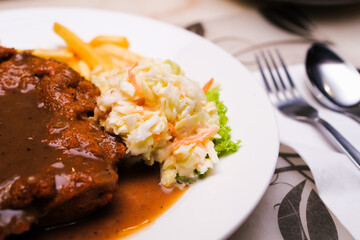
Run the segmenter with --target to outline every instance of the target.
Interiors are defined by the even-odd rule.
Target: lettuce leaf
[[[235,152],[239,149],[240,139],[235,142],[231,140],[231,128],[227,125],[228,121],[228,119],[226,115],[227,109],[227,108],[219,99],[219,88],[211,88],[206,92],[206,96],[208,101],[214,101],[216,104],[217,109],[219,117],[220,127],[218,134],[222,137],[220,138],[213,139],[214,145],[215,145],[215,149],[219,157],[230,153]]]
[[[191,178],[190,177],[182,176],[181,176],[177,173],[176,177],[174,178],[180,183],[191,184],[196,180]]]

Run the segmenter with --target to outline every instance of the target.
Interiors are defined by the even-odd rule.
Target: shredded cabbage
[[[122,137],[127,147],[127,153],[132,156],[139,156],[149,165],[159,162],[161,169],[161,184],[166,187],[182,186],[193,182],[197,179],[204,177],[206,172],[218,162],[218,155],[237,150],[239,142],[235,143],[230,140],[230,129],[227,125],[226,108],[218,99],[218,90],[209,90],[207,96],[197,82],[188,78],[177,64],[169,60],[159,60],[147,59],[129,69],[93,74],[90,79],[101,91],[101,96],[98,98],[94,116],[106,130]]]

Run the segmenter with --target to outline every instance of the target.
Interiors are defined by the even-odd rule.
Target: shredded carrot
[[[174,151],[183,145],[188,145],[194,143],[199,143],[203,142],[212,136],[217,132],[219,128],[217,127],[211,127],[213,128],[209,128],[195,135],[190,136],[185,138],[181,140],[178,140],[173,143],[172,150]]]
[[[173,137],[177,136],[176,135],[176,130],[173,124],[169,123],[168,122],[168,127]]]
[[[136,62],[128,71],[128,75],[130,82],[135,88],[135,95],[141,96],[140,92],[141,94],[140,86],[137,84],[135,76],[132,72],[132,71],[138,64],[138,62]]]
[[[213,83],[214,79],[212,77],[203,87],[203,90],[205,94],[208,90],[209,90]]]
[[[161,137],[161,135],[159,134],[154,134],[154,137],[153,138],[155,143],[160,141]]]
[[[144,107],[145,101],[145,99],[143,98],[141,98],[137,100],[136,103],[139,107],[140,106]]]
[[[130,67],[129,71],[131,72],[137,65],[138,67],[138,62],[137,62],[131,67]]]

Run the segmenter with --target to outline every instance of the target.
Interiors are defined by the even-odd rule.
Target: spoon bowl
[[[310,84],[310,88],[315,98],[326,107],[332,110],[343,113],[352,118],[360,123],[360,75],[354,67],[348,63],[347,63],[336,54],[324,45],[319,43],[315,43],[309,49],[306,56],[306,69]]]

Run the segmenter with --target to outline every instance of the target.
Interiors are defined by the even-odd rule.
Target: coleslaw
[[[219,161],[217,152],[214,147],[213,139],[220,141],[224,137],[217,133],[221,127],[216,101],[208,101],[205,92],[210,88],[211,82],[202,89],[197,82],[188,78],[177,64],[169,60],[147,59],[140,62],[129,69],[115,70],[99,73],[95,70],[90,79],[101,91],[101,95],[98,99],[94,116],[107,131],[122,137],[127,147],[127,154],[131,156],[139,156],[149,165],[159,162],[161,170],[161,184],[166,187],[182,186],[190,183],[201,177]],[[236,150],[239,143],[236,143]]]

